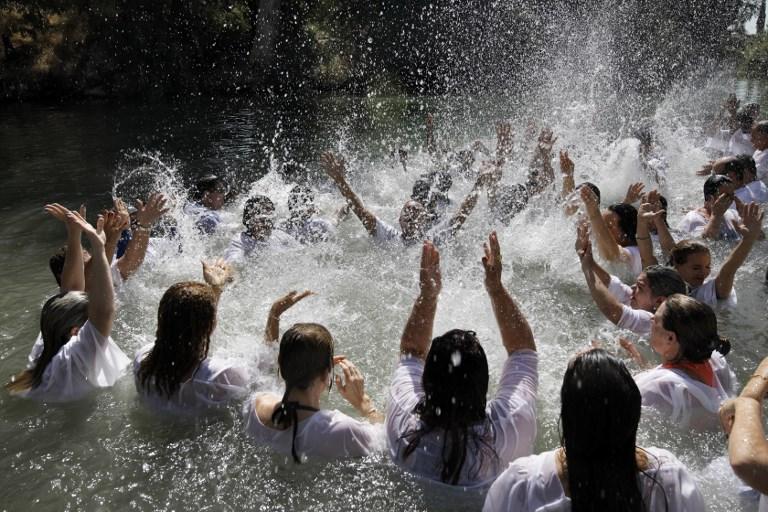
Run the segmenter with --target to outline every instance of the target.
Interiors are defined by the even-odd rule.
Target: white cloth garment
[[[385,444],[382,425],[376,425],[357,420],[337,410],[324,410],[313,413],[310,417],[299,422],[296,436],[295,447],[300,458],[307,457],[337,458],[348,457],[361,457],[377,451],[383,451]],[[257,393],[244,405],[245,433],[258,443],[266,445],[278,453],[290,456],[292,443],[293,427],[282,430],[271,428],[263,424],[258,416],[255,405],[255,400],[262,393]]]
[[[734,288],[732,288],[729,296],[724,299],[718,299],[716,291],[716,276],[711,276],[706,279],[702,285],[691,290],[689,294],[690,296],[714,309],[719,308],[734,308],[737,304],[737,296]]]
[[[566,495],[557,473],[556,458],[556,451],[549,451],[519,459],[511,464],[490,488],[482,512],[571,512],[571,500]],[[705,510],[703,497],[687,468],[672,454],[666,450],[655,448],[647,448],[650,467],[644,472],[638,472],[637,480],[648,512],[701,512]]]
[[[696,237],[700,237],[703,233],[709,221],[702,213],[697,210],[692,210],[686,214],[678,226],[678,231],[685,235],[690,235]],[[723,239],[734,240],[740,239],[741,236],[735,227],[741,223],[741,219],[736,211],[730,209],[725,212],[721,226],[719,238]]]
[[[653,369],[642,372],[634,377],[642,397],[643,406],[655,409],[663,416],[682,429],[707,430],[719,429],[718,411],[722,401],[734,396],[736,379],[723,356],[714,350],[709,361],[715,373],[715,386],[711,387],[689,376],[681,370],[664,368],[660,365]]]
[[[496,394],[486,405],[486,421],[475,427],[475,433],[488,435],[487,439],[497,456],[480,459],[476,451],[468,449],[458,482],[459,486],[472,487],[489,485],[508,463],[519,457],[531,454],[536,436],[536,397],[538,382],[538,354],[531,350],[519,350],[511,354],[505,362]],[[403,437],[423,426],[420,419],[413,411],[424,395],[422,380],[424,362],[418,358],[402,356],[395,370],[390,390],[386,419],[386,430],[390,454],[394,462],[407,471],[428,480],[440,481],[443,440],[440,431],[434,431],[423,436],[418,447],[406,458],[402,457],[409,441]]]
[[[266,250],[280,252],[288,249],[300,247],[300,244],[292,237],[283,231],[278,229],[273,229],[270,237],[265,240],[257,240],[248,233],[244,232],[239,233],[233,237],[224,255],[224,259],[230,263],[242,263],[251,255],[260,253]]]
[[[375,230],[373,237],[375,241],[385,244],[400,244],[408,246],[423,242],[423,239],[405,240],[400,229],[396,228],[377,218]],[[426,238],[432,241],[435,245],[440,246],[452,238],[452,234],[450,229],[438,226],[429,231],[426,235]]]
[[[197,202],[190,202],[185,205],[183,209],[184,213],[191,216],[195,219],[195,223],[200,232],[209,235],[215,232],[218,226],[221,222],[221,217],[217,212],[208,208]]]
[[[334,235],[335,230],[332,224],[328,221],[324,219],[316,217],[312,217],[305,222],[299,223],[294,223],[286,222],[282,224],[281,229],[301,243],[306,244],[316,243],[327,240]]]
[[[138,351],[133,363],[134,382],[142,403],[153,411],[192,415],[213,409],[225,407],[232,402],[245,397],[248,391],[249,378],[246,370],[223,360],[209,357],[202,361],[192,377],[181,384],[179,389],[169,398],[156,392],[153,382],[146,388],[140,384],[138,377],[141,362],[152,349],[154,345],[147,345]]]
[[[728,148],[729,153],[733,155],[754,155],[755,149],[751,140],[751,132],[744,132],[739,128],[731,137]]]
[[[758,512],[768,512],[768,496],[764,495],[760,495],[759,507]]]
[[[67,342],[52,359],[46,368],[40,386],[14,395],[49,402],[66,402],[80,399],[97,389],[111,387],[123,374],[129,364],[130,360],[110,337],[103,335],[88,320],[77,333]],[[28,368],[33,367],[43,348],[42,337],[39,337],[28,358]]]
[[[758,179],[747,184],[744,186],[751,192],[751,200],[757,203],[764,203],[768,202],[768,188],[764,182]]]
[[[622,314],[617,324],[618,327],[629,330],[640,335],[646,335],[650,333],[653,316],[651,312],[630,307],[630,302],[632,294],[632,288],[624,283],[617,277],[612,275],[608,288],[608,290],[622,305]]]
[[[625,256],[623,256],[624,261],[628,264],[631,273],[635,278],[641,274],[643,270],[641,257],[640,252],[638,246],[628,246],[622,248],[622,251]]]
[[[768,185],[768,150],[756,150],[753,155],[753,158],[756,164],[756,170],[757,178],[763,182],[764,184]]]

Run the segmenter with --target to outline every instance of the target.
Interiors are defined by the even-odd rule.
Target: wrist
[[[358,412],[364,417],[368,417],[378,412],[373,402],[367,394],[366,394],[358,405],[357,408]]]

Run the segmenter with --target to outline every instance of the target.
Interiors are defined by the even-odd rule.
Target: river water
[[[174,281],[200,278],[200,258],[219,255],[238,228],[242,204],[249,192],[268,192],[284,215],[288,188],[279,173],[281,164],[291,159],[306,165],[305,177],[316,184],[321,214],[330,218],[343,201],[318,173],[317,155],[329,147],[347,156],[351,184],[377,214],[392,224],[416,177],[430,168],[430,160],[421,150],[423,113],[434,110],[440,139],[455,148],[479,139],[493,149],[493,120],[512,117],[519,139],[530,116],[552,125],[560,138],[556,147],[569,147],[577,166],[577,181],[589,178],[602,188],[605,203],[620,199],[629,181],[644,179],[633,157],[636,146],[599,122],[605,113],[599,101],[549,95],[538,99],[551,108],[527,111],[513,98],[319,98],[303,104],[224,102],[196,98],[182,104],[145,106],[96,103],[63,106],[13,105],[0,109],[0,157],[5,175],[0,194],[0,373],[4,379],[22,368],[38,330],[40,305],[56,290],[46,260],[64,241],[64,228],[43,213],[42,204],[55,201],[74,207],[84,202],[92,213],[107,205],[113,192],[132,199],[158,187],[172,196],[185,251],[164,245],[123,288],[113,337],[129,355],[153,339],[159,297]],[[423,484],[397,470],[382,453],[363,460],[315,461],[300,466],[251,443],[243,436],[237,407],[220,416],[193,420],[157,418],[140,408],[131,377],[83,404],[43,405],[0,395],[0,508],[10,510],[200,509],[205,510],[470,510],[479,508],[482,498]],[[337,353],[347,354],[364,372],[368,392],[382,409],[401,333],[416,293],[419,249],[387,250],[373,246],[356,218],[341,223],[335,241],[249,261],[223,296],[211,353],[241,361],[259,387],[275,387],[275,372],[266,368],[261,336],[270,302],[292,288],[318,292],[285,314],[283,328],[299,320],[325,323],[336,339]],[[595,338],[615,352],[617,332],[592,305],[573,249],[574,229],[553,203],[542,199],[506,227],[491,224],[484,198],[454,245],[443,250],[444,287],[437,315],[436,334],[455,327],[476,330],[490,359],[492,384],[497,378],[505,355],[482,283],[481,246],[490,229],[498,228],[506,264],[504,280],[531,321],[540,353],[539,430],[536,452],[558,446],[559,388],[567,360]],[[645,106],[671,166],[667,192],[673,227],[686,211],[702,202],[699,179],[692,174],[706,159],[700,136],[705,114],[734,88],[744,100],[761,101],[765,87],[761,84],[712,82],[681,86]],[[690,467],[713,511],[755,510],[755,504],[743,499],[724,459],[725,439],[721,433],[693,434],[645,420],[641,426],[641,443],[670,449]],[[720,316],[721,330],[734,341],[730,362],[742,382],[766,353],[767,242],[759,242],[736,280],[740,309]],[[222,234],[203,241],[180,214],[186,184],[208,170],[227,175],[239,194],[225,207]],[[521,180],[528,155],[524,153],[505,170],[507,181]],[[399,145],[410,149],[407,173],[388,154]],[[334,390],[325,404],[355,415]],[[451,194],[457,203],[472,184],[459,178]],[[716,269],[729,247],[713,244],[713,264]]]

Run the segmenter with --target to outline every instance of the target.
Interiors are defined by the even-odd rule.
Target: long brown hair
[[[218,296],[212,287],[206,284],[195,282],[182,282],[173,285],[165,292],[159,304],[156,337],[153,348],[141,362],[137,375],[139,383],[144,389],[149,390],[153,387],[157,393],[163,396],[170,397],[178,390],[182,382],[190,377],[208,355],[210,337],[216,325],[216,319]]]
[[[17,393],[34,388],[40,385],[47,366],[59,351],[71,338],[72,329],[82,327],[88,319],[88,296],[82,292],[64,292],[56,295],[48,299],[42,308],[40,322],[40,328],[44,345],[43,350],[32,367],[22,371],[14,376],[5,386],[10,393]]]
[[[707,305],[685,295],[675,294],[665,300],[665,307],[662,322],[664,329],[674,332],[680,345],[680,359],[695,362],[702,362],[708,360],[715,349],[724,356],[729,353],[731,346],[729,340],[719,335],[717,329],[717,319],[713,310]]]

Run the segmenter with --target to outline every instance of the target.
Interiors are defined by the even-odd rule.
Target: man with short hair
[[[221,221],[218,211],[223,207],[229,189],[225,181],[221,178],[213,174],[207,174],[198,179],[195,184],[195,190],[191,201],[184,206],[183,210],[185,214],[195,217],[195,222],[196,226],[201,233],[209,235],[214,233]]]
[[[298,242],[282,230],[274,228],[275,205],[267,196],[257,195],[248,199],[245,204],[243,214],[243,224],[246,229],[234,236],[224,254],[224,258],[228,263],[242,262],[248,257],[269,248],[280,249],[298,246]]]
[[[727,175],[713,174],[706,181],[703,188],[704,198],[704,205],[687,213],[678,226],[678,230],[690,236],[714,239],[739,239],[741,230],[741,220],[736,210],[728,208],[734,200],[733,182]]]

